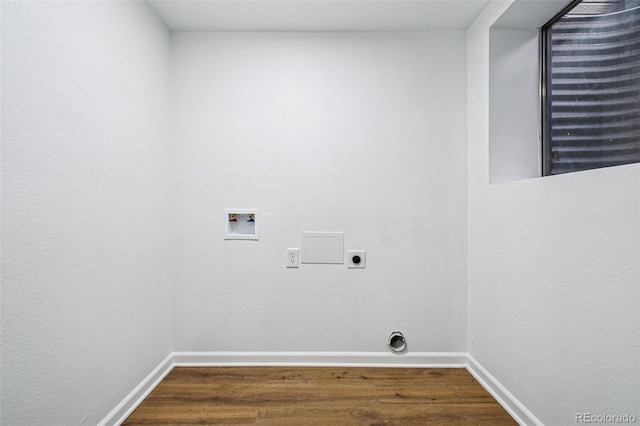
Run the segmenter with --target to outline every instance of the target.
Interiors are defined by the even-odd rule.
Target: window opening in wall
[[[543,174],[548,175],[640,162],[640,0],[580,0],[571,3],[541,29]]]

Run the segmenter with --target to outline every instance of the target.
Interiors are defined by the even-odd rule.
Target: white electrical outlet
[[[364,269],[366,264],[366,250],[347,250],[347,264],[349,269]]]
[[[287,251],[287,268],[298,268],[299,266],[299,249],[297,248],[288,248]]]

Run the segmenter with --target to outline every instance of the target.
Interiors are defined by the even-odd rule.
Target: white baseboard
[[[467,354],[468,363],[466,368],[474,377],[519,424],[523,426],[535,425],[536,426],[544,426],[542,422],[538,419],[512,394],[474,358],[469,354]]]
[[[469,354],[462,352],[435,352],[409,353],[400,355],[386,352],[173,352],[164,360],[119,404],[97,425],[100,426],[121,425],[126,419],[172,369],[178,366],[272,366],[293,367],[297,366],[326,367],[338,366],[343,367],[392,367],[415,368],[466,368],[475,378],[503,407],[520,425],[544,426],[541,422],[481,365]]]
[[[173,361],[175,366],[317,366],[384,367],[427,368],[466,368],[466,353],[459,352],[443,353],[409,353],[401,355],[384,352],[173,352]]]
[[[173,353],[171,353],[132,391],[97,425],[100,426],[109,426],[122,424],[126,419],[143,401],[173,368]]]

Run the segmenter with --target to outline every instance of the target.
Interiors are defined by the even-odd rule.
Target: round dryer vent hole
[[[391,350],[398,353],[403,352],[406,348],[406,341],[404,336],[400,331],[395,331],[389,336],[388,341],[388,345]]]

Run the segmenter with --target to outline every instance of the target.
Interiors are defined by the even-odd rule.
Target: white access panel
[[[301,263],[314,264],[344,264],[344,232],[302,232],[302,256]]]

